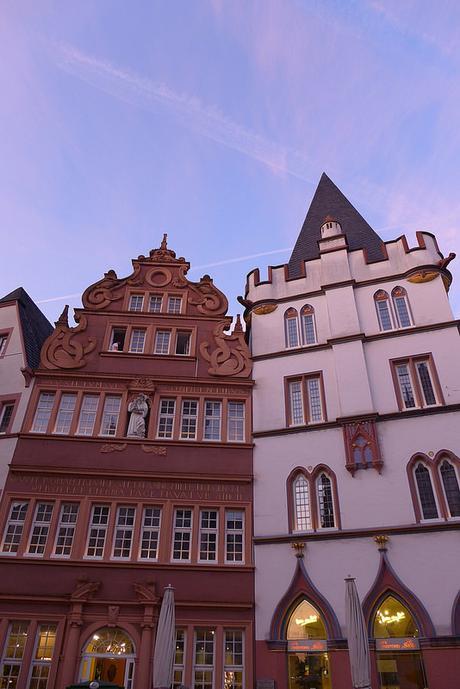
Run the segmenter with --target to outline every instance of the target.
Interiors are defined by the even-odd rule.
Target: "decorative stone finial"
[[[386,544],[388,543],[389,539],[390,538],[386,535],[382,534],[374,536],[374,540],[377,544],[379,552],[385,552],[387,549]]]
[[[236,322],[234,326],[233,332],[243,332],[242,324],[241,323],[240,314],[237,314],[236,318]]]
[[[303,558],[304,556],[305,543],[303,542],[293,542],[292,541],[291,546],[295,552],[295,556],[298,558]]]
[[[68,315],[69,305],[65,305],[65,306],[61,314],[58,319],[55,323],[56,326],[61,325],[65,325],[63,326],[69,327],[68,319]]]
[[[160,248],[163,250],[167,250],[167,233],[164,233],[163,235],[163,239],[161,243]]]

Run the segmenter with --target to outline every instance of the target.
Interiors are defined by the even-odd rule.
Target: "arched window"
[[[409,308],[406,290],[402,287],[398,286],[392,290],[392,296],[393,302],[399,328],[411,327],[412,321]]]
[[[285,331],[286,347],[295,347],[299,346],[298,312],[293,308],[289,308],[285,313],[284,317],[285,321]]]
[[[288,649],[288,683],[289,689],[294,689],[312,687],[319,689],[331,689],[326,629],[320,613],[309,601],[303,600],[295,609],[289,620],[286,634]]]
[[[440,473],[450,516],[451,517],[460,517],[460,492],[457,474],[455,467],[448,461],[445,458],[440,465]]]
[[[318,477],[316,481],[317,501],[318,506],[319,526],[322,528],[335,528],[334,505],[332,481],[326,473],[322,472]]]
[[[389,595],[383,601],[378,608],[375,615],[373,627],[373,636],[376,638],[390,638],[419,637],[419,630],[413,617],[406,606],[393,596]]]
[[[304,599],[294,610],[289,620],[286,636],[288,640],[307,639],[327,639],[326,629],[320,613],[313,605]]]
[[[438,509],[433,489],[430,470],[420,461],[416,466],[414,472],[421,511],[423,519],[438,519]]]
[[[383,290],[378,290],[374,295],[374,300],[378,317],[380,330],[383,331],[392,330],[394,326],[390,306],[389,294]]]
[[[314,313],[314,308],[308,304],[302,307],[301,313],[301,317],[302,339],[304,345],[308,345],[315,344],[317,340],[316,335],[316,331]]]
[[[113,683],[131,689],[133,688],[135,656],[135,649],[132,640],[124,630],[116,627],[104,627],[94,633],[84,647],[82,656],[80,674],[80,681],[100,680]]]
[[[312,529],[312,519],[311,510],[310,489],[309,482],[303,474],[299,474],[293,483],[294,503],[294,531],[306,531]]]
[[[358,466],[366,467],[368,465],[372,463],[373,457],[371,439],[365,438],[360,434],[354,439],[353,446],[353,457],[354,463]]]

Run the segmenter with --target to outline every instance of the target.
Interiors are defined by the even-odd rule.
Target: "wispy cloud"
[[[85,53],[72,46],[63,44],[55,46],[58,65],[61,69],[98,89],[134,106],[149,110],[167,109],[182,125],[211,140],[260,162],[274,173],[291,176],[311,184],[315,184],[308,174],[308,161],[298,152],[286,146],[269,140],[232,119],[215,106],[205,104],[198,98],[189,94],[176,92],[164,83],[154,81],[125,69],[119,68],[110,62]]]

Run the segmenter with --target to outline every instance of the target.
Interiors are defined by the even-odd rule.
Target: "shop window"
[[[160,313],[162,308],[162,296],[160,295],[150,295],[149,302],[149,312],[154,313]]]
[[[288,685],[289,689],[305,689],[305,687],[319,689],[331,689],[326,629],[320,612],[307,600],[303,600],[293,611],[288,622],[286,634],[288,646],[288,674],[289,680]]]
[[[5,402],[0,404],[0,434],[5,434],[11,431],[10,430],[14,409],[15,406],[13,402]]]
[[[100,434],[104,436],[115,436],[116,434],[120,410],[121,398],[118,396],[110,395],[106,395],[104,402]]]
[[[422,518],[426,520],[437,519],[439,515],[438,512],[438,508],[433,488],[431,473],[428,467],[421,462],[416,465],[414,472],[420,506],[421,510]]]
[[[127,328],[121,327],[114,327],[112,330],[110,342],[110,351],[122,351],[124,350]]]
[[[194,689],[213,689],[214,683],[214,666],[215,644],[215,634],[214,630],[197,630],[195,633],[194,656],[193,675],[193,685]]]
[[[79,508],[79,505],[75,503],[63,503],[61,507],[54,551],[54,555],[60,557],[70,557],[74,540]]]
[[[288,348],[299,347],[299,341],[298,316],[297,310],[293,308],[290,308],[285,312],[284,317],[285,335],[286,347]]]
[[[374,301],[378,318],[380,330],[385,331],[392,330],[394,326],[393,324],[393,320],[390,308],[390,302],[388,293],[383,290],[379,290],[374,295]]]
[[[135,648],[131,639],[125,631],[116,627],[106,627],[98,630],[94,633],[84,648],[81,661],[79,681],[88,683],[94,680],[115,684],[119,686],[123,686],[127,689],[134,689]]]
[[[70,431],[71,425],[76,404],[77,395],[74,393],[62,393],[59,402],[59,406],[56,418],[54,433],[59,434],[68,434]]]
[[[291,426],[318,423],[324,421],[326,417],[322,386],[322,378],[320,373],[307,374],[295,379],[287,379],[288,411],[288,425]]]
[[[113,559],[129,559],[131,555],[131,551],[133,539],[134,525],[136,513],[135,507],[129,507],[121,506],[117,508],[115,533],[113,547]]]
[[[160,402],[158,422],[158,428],[157,437],[165,439],[172,438],[174,426],[175,408],[176,403],[175,399],[161,399]]]
[[[18,685],[18,679],[25,650],[28,633],[28,622],[18,622],[10,623],[3,653],[0,675],[0,686],[9,689],[16,689]]]
[[[17,553],[22,536],[28,507],[28,502],[15,501],[11,504],[9,516],[6,526],[2,546],[2,553],[16,554]]]
[[[419,631],[417,623],[413,616],[406,606],[394,596],[390,595],[385,598],[376,611],[373,623],[373,634],[376,640],[377,666],[381,689],[390,689],[409,686],[413,689],[425,689],[427,686],[422,657],[419,648]]]
[[[99,559],[103,557],[108,527],[110,511],[110,507],[106,505],[93,505],[91,514],[91,518],[89,528],[87,549],[86,552],[86,557]]]
[[[243,689],[244,683],[244,641],[243,632],[238,630],[224,630],[224,668],[223,687],[226,689]]]
[[[192,521],[192,509],[182,509],[176,508],[174,515],[173,550],[172,555],[172,559],[178,561],[189,561],[191,553]]]
[[[237,401],[229,401],[227,408],[227,440],[230,442],[245,442],[245,403]]]
[[[41,392],[39,398],[35,415],[32,427],[32,431],[38,433],[45,433],[47,432],[55,397],[55,392]]]
[[[144,298],[143,295],[137,295],[132,295],[130,296],[129,305],[129,310],[135,312],[141,312],[143,309],[143,302]]]
[[[99,395],[83,395],[82,405],[81,406],[77,434],[82,435],[93,435],[96,417],[99,401]]]
[[[439,468],[444,492],[448,508],[450,518],[460,517],[460,493],[458,477],[456,467],[446,459],[442,461],[442,462]]]
[[[228,563],[237,563],[242,564],[244,561],[244,512],[241,510],[226,510],[225,515],[225,561]]]
[[[44,625],[40,625],[37,634],[35,645],[35,650],[31,666],[31,671],[29,689],[47,689],[51,665],[54,653],[56,638],[57,626],[53,624],[48,624]]]
[[[214,440],[219,441],[221,438],[221,427],[222,405],[221,401],[205,401],[204,422],[204,431],[203,438],[206,440]]]
[[[182,689],[184,680],[185,664],[186,631],[182,629],[176,629],[175,642],[175,648],[173,672],[173,689]]]
[[[140,552],[140,559],[147,560],[156,560],[158,556],[158,550],[161,516],[161,507],[145,507],[143,511],[143,517],[141,533]]]
[[[308,345],[315,344],[317,340],[315,323],[314,308],[310,305],[305,305],[301,311],[302,339],[304,345]]]
[[[28,550],[28,555],[43,556],[44,554],[50,529],[50,525],[53,512],[53,503],[42,503],[38,502],[36,506],[34,520],[32,526],[30,540]]]
[[[178,355],[187,356],[190,354],[190,350],[191,332],[184,332],[178,331],[176,337],[176,346],[175,353]]]
[[[217,558],[218,521],[218,514],[217,510],[200,510],[200,517],[199,544],[199,561],[206,562],[215,562]]]
[[[412,326],[412,321],[409,309],[407,294],[405,289],[397,285],[392,291],[392,298],[398,324],[399,328],[406,328]]]

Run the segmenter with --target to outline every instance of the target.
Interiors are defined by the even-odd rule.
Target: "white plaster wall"
[[[452,532],[409,534],[390,536],[388,547],[388,558],[393,569],[403,584],[419,598],[429,614],[438,635],[451,634],[451,617],[453,604],[460,588],[458,573],[460,568],[460,534]],[[338,618],[342,631],[345,636],[345,612],[344,605],[345,589],[344,578],[349,575],[356,577],[358,592],[362,601],[371,588],[379,568],[380,556],[372,537],[307,543],[304,562],[312,582],[330,604]],[[278,603],[288,588],[295,572],[296,558],[289,544],[255,545],[256,583],[256,640],[268,639],[271,619]]]

